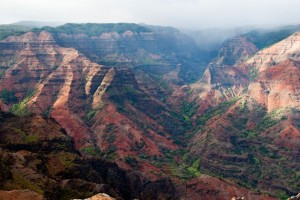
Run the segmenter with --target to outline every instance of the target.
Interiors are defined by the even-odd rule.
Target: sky
[[[300,24],[300,0],[0,0],[0,24],[7,24],[25,20],[42,21],[53,21],[83,23],[89,22],[102,23],[114,23],[119,22],[144,23],[154,25],[172,26],[179,28],[197,30],[207,28],[229,28],[250,25],[277,25]]]

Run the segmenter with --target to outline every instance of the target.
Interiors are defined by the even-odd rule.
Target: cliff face
[[[202,77],[200,80],[190,85],[190,88],[192,92],[189,97],[189,101],[197,101],[199,105],[198,113],[201,114],[209,108],[216,106],[223,102],[231,99],[243,93],[244,89],[248,87],[249,81],[245,69],[238,65],[241,63],[252,55],[258,50],[252,42],[248,40],[245,36],[237,36],[237,37],[227,40],[222,46],[217,57],[209,64]]]
[[[299,81],[299,52],[300,40],[299,38],[300,34],[297,32],[286,39],[272,46],[257,53],[254,57],[247,61],[248,68],[253,74],[254,81],[249,85],[249,94],[258,102],[265,105],[269,111],[277,108],[286,107],[299,107],[300,101],[299,92],[300,92],[298,83]]]
[[[298,125],[299,117],[299,53],[298,32],[284,40],[258,52],[249,59],[231,66],[223,67],[224,71],[219,70],[216,74],[217,65],[210,67],[200,81],[190,86],[194,91],[191,97],[196,98],[199,103],[198,113],[194,116],[195,124],[201,129],[194,136],[189,147],[189,154],[195,160],[200,159],[199,168],[204,171],[235,179],[245,183],[250,187],[259,188],[263,190],[281,191],[288,194],[296,193],[300,182],[292,174],[296,174],[300,169],[294,167],[299,160],[297,156],[300,130]],[[230,97],[220,89],[226,87],[226,82],[231,83],[227,90],[232,92]],[[277,159],[287,159],[283,162],[278,164]],[[232,69],[240,73],[233,74]],[[213,85],[213,81],[220,84]],[[236,59],[231,57],[225,60]],[[242,86],[237,91],[237,86]],[[235,76],[228,76],[230,73]],[[288,151],[284,151],[285,147]]]
[[[2,72],[3,76],[1,80],[1,90],[13,91],[15,95],[22,101],[11,109],[17,114],[25,114],[25,112],[45,113],[50,115],[54,118],[66,129],[69,134],[75,138],[76,146],[80,148],[90,141],[90,134],[89,130],[80,118],[84,118],[85,114],[85,96],[89,91],[93,76],[101,69],[100,65],[92,63],[76,50],[66,48],[62,48],[56,44],[51,34],[47,32],[42,32],[38,34],[30,32],[21,36],[10,37],[1,42],[1,52],[3,55],[1,58],[1,63],[4,67]],[[74,98],[70,106],[69,99]],[[76,110],[76,114],[70,110]],[[90,78],[90,82],[85,80]]]
[[[0,187],[4,190],[10,190],[16,188],[26,188],[35,192],[23,191],[18,191],[10,192],[0,191],[0,199],[8,199],[13,197],[16,199],[42,199],[42,196],[48,199],[62,199],[85,198],[101,192],[105,192],[118,199],[132,199],[136,198],[147,199],[158,199],[159,195],[163,199],[173,199],[175,192],[173,183],[168,179],[160,179],[156,181],[151,181],[148,177],[133,171],[127,171],[119,167],[114,163],[106,161],[98,157],[90,158],[83,158],[75,148],[73,139],[67,135],[63,128],[52,119],[47,119],[39,115],[32,115],[24,117],[18,117],[0,112],[1,121],[0,126],[1,145],[0,154]]]
[[[129,26],[131,24],[118,24],[104,30],[105,25],[90,24],[82,25],[68,24],[49,30],[61,46],[74,48],[81,52],[94,62],[110,66],[121,67],[128,67],[141,68],[150,72],[155,71],[159,69],[161,73],[169,73],[175,71],[179,74],[174,81],[183,84],[197,79],[203,72],[206,63],[205,59],[194,41],[176,29],[159,27],[145,27],[137,25]],[[179,64],[180,68],[176,68]],[[121,28],[123,26],[128,28]]]
[[[258,51],[257,47],[245,36],[235,36],[237,37],[228,40],[223,43],[225,44],[222,45],[215,63],[219,65],[227,65],[232,66],[244,61]]]
[[[300,139],[299,122],[299,68],[297,34],[269,48],[263,50],[251,57],[258,49],[243,35],[227,41],[221,49],[218,57],[209,64],[202,77],[194,84],[181,86],[203,73],[203,69],[198,62],[200,58],[193,58],[199,53],[194,44],[183,35],[172,29],[153,27],[144,28],[134,25],[130,28],[121,25],[103,30],[96,26],[95,33],[79,24],[75,30],[72,24],[44,31],[38,30],[18,36],[9,37],[0,42],[0,110],[11,112],[20,117],[4,114],[0,116],[1,151],[0,178],[5,180],[0,188],[8,189],[21,188],[29,185],[34,191],[55,197],[72,193],[72,198],[86,197],[103,191],[114,197],[150,199],[174,199],[178,198],[197,199],[198,194],[205,198],[229,198],[243,196],[250,198],[270,198],[254,194],[249,191],[213,177],[200,176],[200,172],[219,175],[251,188],[259,188],[263,191],[293,194],[299,188],[298,145]],[[47,190],[48,181],[53,188],[57,182],[62,190],[57,194]],[[222,188],[213,187],[220,184]]]
[[[298,107],[299,103],[299,94],[298,81],[299,72],[298,68],[299,62],[299,33],[295,33],[284,40],[254,54],[257,50],[254,44],[242,36],[237,37],[224,43],[223,48],[220,49],[219,55],[214,61],[209,64],[202,78],[195,83],[189,86],[192,91],[189,100],[198,101],[201,113],[211,106],[215,106],[220,103],[240,95],[245,94],[244,90],[248,90],[247,94],[260,104],[264,105],[268,111],[283,107]],[[246,59],[252,55],[251,59]]]
[[[51,34],[47,32],[35,33],[31,32],[20,36],[10,37],[1,42],[1,63],[6,66],[2,67],[1,91],[5,90],[18,97],[21,102],[15,105],[9,104],[13,112],[18,115],[25,115],[30,113],[41,114],[55,119],[74,140],[76,148],[88,156],[98,149],[107,157],[113,157],[119,165],[129,169],[133,167],[142,168],[142,165],[135,166],[130,162],[131,158],[135,162],[139,161],[159,172],[161,170],[153,166],[146,160],[140,160],[139,156],[162,156],[164,150],[173,150],[177,148],[170,136],[183,134],[184,119],[173,114],[170,107],[163,103],[152,98],[139,87],[132,69],[124,68],[109,68],[92,62],[73,48],[63,48],[56,44]],[[1,108],[5,109],[7,105],[3,104]],[[15,64],[9,65],[8,61]]]

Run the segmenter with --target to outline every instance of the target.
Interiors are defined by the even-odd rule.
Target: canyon
[[[0,138],[0,190],[15,190],[28,189],[47,199],[69,199],[87,198],[103,192],[116,199],[211,199],[228,199],[242,197],[249,199],[283,199],[298,193],[299,185],[300,99],[300,59],[298,26],[266,31],[253,31],[227,39],[218,49],[218,54],[214,59],[193,41],[191,37],[173,28],[132,24],[66,24],[56,27],[33,28],[29,31],[19,32],[4,37],[0,42]],[[271,34],[273,41],[267,40]]]

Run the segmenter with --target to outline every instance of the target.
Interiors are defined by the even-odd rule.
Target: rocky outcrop
[[[35,200],[42,200],[43,198],[42,196],[32,191],[28,190],[20,190],[4,191],[0,190],[0,200],[24,200],[28,199]]]
[[[250,59],[246,62],[249,65],[261,72],[271,67],[276,65],[289,59],[296,61],[300,61],[300,59],[299,55],[300,49],[299,45],[300,41],[299,36],[300,38],[300,33],[298,32],[295,33],[289,37],[275,44],[268,48],[262,50],[258,52]]]
[[[75,200],[115,200],[115,199],[104,193],[100,193],[98,194],[93,196],[89,198],[83,199],[72,199]]]
[[[237,37],[227,40],[222,46],[217,57],[209,64],[202,77],[200,80],[190,85],[191,94],[188,95],[189,101],[196,101],[199,105],[198,112],[196,113],[201,114],[207,110],[208,108],[216,106],[223,102],[231,99],[242,94],[245,89],[249,85],[249,80],[245,72],[244,68],[238,65],[241,63],[252,55],[258,50],[252,42],[248,40],[246,36],[237,36]]]
[[[253,80],[249,87],[249,93],[251,97],[261,104],[262,104],[270,111],[284,107],[299,107],[300,103],[300,90],[298,85],[299,79],[299,62],[300,60],[298,55],[300,51],[299,47],[300,33],[296,33],[286,39],[276,44],[257,53],[254,57],[247,61],[247,63],[249,70],[252,74]]]
[[[246,60],[258,51],[257,47],[245,36],[237,36],[224,42],[215,61],[216,65],[226,65],[233,66]]]
[[[299,200],[300,198],[300,194],[298,194],[298,195],[290,197],[290,198],[287,199],[289,200]]]

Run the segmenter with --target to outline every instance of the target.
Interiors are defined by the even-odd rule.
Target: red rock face
[[[209,108],[216,106],[223,102],[231,99],[242,94],[247,85],[249,81],[239,68],[235,67],[227,66],[212,66],[205,71],[204,75],[201,80],[195,83],[190,86],[190,87],[193,92],[189,99],[196,99],[200,106],[198,113],[201,114]]]
[[[201,80],[190,86],[192,93],[189,99],[196,99],[199,106],[198,111],[194,117],[195,121],[202,129],[193,138],[189,147],[190,155],[195,159],[201,159],[199,168],[212,173],[247,182],[263,190],[271,190],[275,192],[284,188],[289,193],[298,192],[290,185],[299,184],[297,180],[287,174],[292,174],[299,170],[293,167],[298,161],[297,156],[299,140],[299,108],[300,104],[299,93],[300,68],[299,61],[299,34],[296,33],[271,47],[261,50],[248,60],[239,63],[234,66],[224,66],[212,65],[206,71]],[[276,152],[277,158],[286,159],[290,161],[279,165],[272,152]],[[284,176],[282,172],[283,169],[292,170]],[[290,149],[289,154],[281,149]],[[267,169],[262,166],[272,166],[272,169]],[[234,58],[222,58],[222,60],[230,59],[235,60]],[[277,174],[277,178],[269,173]],[[287,180],[292,180],[288,185]]]
[[[221,50],[219,57],[210,64],[203,76],[197,83],[180,88],[175,84],[181,81],[180,75],[181,65],[171,66],[159,80],[174,81],[166,86],[157,82],[157,74],[138,70],[134,72],[129,68],[110,68],[93,62],[73,48],[64,48],[58,45],[49,32],[34,33],[32,32],[19,36],[10,37],[0,42],[0,90],[14,91],[16,96],[22,101],[20,105],[26,112],[53,118],[74,140],[76,148],[87,158],[98,156],[115,161],[121,168],[138,170],[150,180],[158,180],[163,172],[168,175],[172,173],[167,164],[159,167],[151,162],[158,158],[164,158],[166,152],[181,148],[173,142],[172,137],[182,136],[190,130],[188,126],[195,125],[195,132],[189,136],[186,156],[190,159],[202,159],[197,169],[243,181],[252,186],[271,191],[284,190],[291,193],[295,191],[298,156],[300,136],[299,126],[299,86],[298,34],[270,48],[257,53],[254,57],[245,62],[257,49],[243,37],[236,38]],[[260,197],[246,190],[211,177],[202,176],[187,183],[185,199],[197,199],[197,195],[202,195],[203,199],[215,197],[217,199],[237,197],[243,196],[250,199],[269,199],[265,196]],[[74,45],[74,39],[80,40],[78,48],[85,50],[95,60],[102,61],[101,54],[97,54],[83,41],[107,42],[109,54],[117,47],[113,46],[120,36],[134,42],[135,32],[126,32],[122,35],[112,32],[86,39],[87,35],[60,35],[66,44]],[[176,114],[174,110],[181,112],[180,101],[187,98],[189,102],[199,104],[194,116],[185,118]],[[51,170],[52,174],[64,173],[64,165],[53,156],[49,161],[49,166],[57,166],[56,170]],[[118,63],[135,62],[136,57],[126,54],[119,57]],[[146,56],[162,62],[161,57],[148,52]],[[1,110],[8,111],[12,106],[0,102]],[[145,33],[145,37],[153,44],[154,35]],[[183,159],[176,155],[177,161]],[[214,185],[221,185],[220,189]],[[32,120],[37,122],[42,119]]]
[[[1,80],[0,90],[15,91],[20,99],[24,99],[30,92],[34,91],[33,95],[29,96],[25,103],[27,111],[50,116],[56,120],[75,141],[75,145],[78,150],[86,148],[98,148],[105,152],[109,152],[120,158],[117,162],[126,168],[132,168],[123,161],[127,155],[137,157],[142,153],[148,156],[162,156],[162,149],[177,149],[169,135],[170,127],[161,125],[160,121],[169,120],[176,120],[169,117],[165,109],[140,89],[134,75],[130,69],[110,69],[106,67],[92,62],[74,49],[61,47],[56,44],[50,33],[46,32],[36,33],[30,33],[20,36],[10,37],[0,43],[1,52],[4,56],[0,58],[0,64],[6,66],[2,68],[4,76]],[[159,121],[155,120],[159,114],[166,115]],[[127,108],[130,113],[120,112],[121,108]],[[141,105],[132,105],[136,101],[140,101]],[[152,124],[149,128],[145,128],[148,124]],[[8,60],[14,64],[9,65]]]
[[[249,95],[254,99],[261,104],[265,105],[269,112],[275,109],[286,107],[292,107],[296,108],[300,106],[300,86],[296,83],[299,83],[300,75],[300,63],[296,61],[290,60],[286,60],[261,72],[258,76],[254,82],[249,85]]]
[[[8,112],[9,110],[8,104],[7,106],[4,102],[3,102],[0,100],[0,111]]]
[[[19,37],[10,37],[5,40],[1,41],[0,46],[0,50],[2,55],[0,63],[2,76],[1,83],[1,90],[4,88],[17,91],[17,96],[21,99],[25,97],[27,93],[31,91],[40,80],[41,79],[46,78],[54,67],[59,62],[59,58],[57,50],[57,46],[54,45],[54,41],[51,35],[46,32],[42,32],[39,34],[29,32]]]
[[[299,54],[300,50],[299,48],[300,44],[299,33],[295,33],[295,34],[269,48],[263,50],[259,52],[252,58],[246,62],[250,70],[255,71],[258,73],[254,80],[249,87],[249,92],[250,96],[260,103],[266,106],[269,111],[284,107],[299,107],[300,103],[299,95],[300,91],[298,86],[299,80]]]
[[[190,101],[197,101],[199,105],[198,114],[201,114],[209,108],[217,105],[234,97],[238,96],[242,94],[244,90],[248,86],[249,82],[245,69],[241,63],[246,60],[258,50],[255,45],[242,36],[238,36],[232,39],[231,39],[224,43],[220,50],[217,58],[209,64],[203,76],[199,81],[195,83],[190,86],[192,93],[189,97]]]
[[[219,52],[219,54],[215,62],[218,65],[227,65],[232,66],[240,63],[246,60],[251,56],[258,51],[257,47],[250,41],[244,36],[238,36],[231,39],[230,39],[224,43]]]

